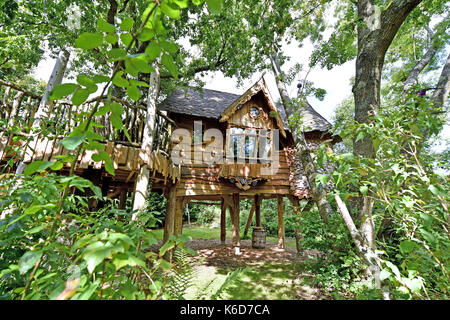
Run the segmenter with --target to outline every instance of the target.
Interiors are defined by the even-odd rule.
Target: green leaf
[[[157,42],[151,42],[147,47],[145,51],[145,53],[147,53],[151,61],[152,60],[153,60],[160,56],[161,50],[161,48],[155,43]]]
[[[78,75],[77,78],[77,83],[86,87],[87,87],[91,86],[95,84],[95,82],[85,75]]]
[[[120,87],[125,87],[125,88],[129,86],[129,81],[124,78],[121,76],[125,73],[123,71],[118,71],[112,80],[112,83],[117,86]]]
[[[78,106],[85,102],[91,93],[91,90],[85,89],[78,89],[72,97],[72,102],[73,104]]]
[[[141,93],[139,89],[135,86],[129,86],[127,89],[127,94],[132,100],[137,101],[139,100],[142,94]]]
[[[325,186],[328,180],[328,176],[324,174],[318,174],[316,177],[316,184],[320,183],[318,182],[322,183],[323,186]]]
[[[422,282],[421,280],[417,278],[413,279],[404,278],[403,281],[408,288],[412,291],[417,293],[421,291],[422,287]]]
[[[67,84],[62,84],[54,87],[54,88],[50,96],[50,99],[53,100],[57,100],[69,95],[73,93],[78,87],[78,85],[77,84],[69,83],[65,83]]]
[[[180,10],[172,7],[172,6],[167,3],[167,1],[165,1],[161,3],[160,8],[162,12],[168,16],[173,19],[178,19],[181,17]]]
[[[165,49],[168,52],[172,54],[174,54],[178,51],[178,47],[176,43],[169,41],[163,40],[159,43],[161,47],[161,48]]]
[[[127,55],[127,54],[126,50],[118,48],[113,48],[115,49],[112,49],[107,52],[107,56],[114,61],[116,61],[124,59]]]
[[[188,4],[188,0],[173,0],[173,1],[178,7],[182,9],[187,8]]]
[[[447,194],[439,188],[433,185],[429,185],[428,189],[435,195],[439,195],[444,197],[448,195]]]
[[[24,172],[24,175],[30,175],[36,172],[42,172],[46,170],[46,169],[50,167],[54,164],[53,162],[43,161],[34,161],[28,165]]]
[[[222,8],[222,0],[206,0],[210,13],[214,14],[218,14],[221,12]]]
[[[19,265],[19,273],[24,274],[34,266],[41,258],[44,252],[40,251],[28,251],[20,258]]]
[[[75,42],[75,47],[78,48],[89,50],[89,49],[93,49],[98,47],[102,44],[103,40],[103,35],[100,33],[91,33],[85,32],[80,35]]]
[[[109,77],[101,75],[95,75],[92,80],[93,80],[94,83],[102,83],[107,82],[111,79]]]
[[[74,136],[63,139],[61,142],[64,147],[69,150],[74,150],[83,142],[86,137],[86,135],[81,135],[83,136]]]
[[[144,28],[139,34],[137,38],[142,42],[148,41],[149,40],[153,38],[154,38],[155,35],[152,29],[148,28]]]
[[[154,68],[151,66],[149,64],[146,60],[144,55],[141,55],[136,57],[130,58],[125,59],[125,64],[126,72],[135,77],[137,77],[139,72],[142,73],[149,73],[154,72]]]
[[[121,34],[120,38],[123,44],[127,47],[130,45],[133,38],[131,34],[129,33],[123,33],[125,34]]]
[[[164,65],[175,79],[178,79],[178,72],[177,68],[174,63],[172,56],[171,56],[167,54],[163,54],[162,58],[161,59],[162,64]]]
[[[118,270],[125,266],[130,266],[132,267],[137,266],[146,267],[145,262],[141,260],[134,256],[125,254],[119,254],[114,257],[113,262],[116,268],[116,270]]]
[[[94,115],[97,116],[102,116],[108,113],[111,109],[110,110],[110,105],[104,105],[103,107],[102,105]]]
[[[134,20],[128,17],[121,22],[120,29],[123,31],[130,31],[132,28],[134,24]]]
[[[368,194],[368,190],[369,190],[368,186],[364,185],[365,186],[361,186],[360,189],[361,194],[366,195]]]
[[[121,117],[116,115],[117,114],[111,114],[111,115],[110,119],[113,126],[115,128],[118,130],[121,130],[123,127],[123,125]]]
[[[63,162],[59,161],[58,161],[54,163],[52,163],[54,164],[50,166],[50,169],[56,171],[61,170],[63,167]]]
[[[414,249],[416,245],[413,241],[407,240],[405,240],[400,243],[400,251],[404,254],[406,254],[414,250]]]
[[[114,101],[114,102],[111,103],[110,108],[112,113],[117,115],[120,116],[124,113],[124,109],[123,106],[119,103]]]
[[[382,281],[389,278],[391,275],[391,274],[388,270],[384,269],[380,272],[380,280]]]
[[[365,132],[361,132],[357,135],[356,139],[356,143],[357,142],[365,138],[366,134]]]
[[[116,34],[109,34],[105,36],[105,40],[110,44],[116,44],[118,41],[119,40],[119,36]]]
[[[115,27],[104,20],[103,19],[99,19],[98,21],[97,19],[97,28],[101,31],[107,33],[114,33],[116,32],[116,28]]]
[[[175,243],[170,241],[167,242],[161,247],[159,251],[159,255],[162,256],[169,250],[175,247]]]

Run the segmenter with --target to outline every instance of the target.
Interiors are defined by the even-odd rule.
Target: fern
[[[245,274],[246,271],[247,273],[248,268],[246,267],[247,268],[242,268],[232,271],[234,272],[228,273],[228,274],[225,280],[219,289],[211,296],[211,300],[216,300],[221,299],[222,295],[230,284],[234,282],[241,274]]]
[[[182,250],[175,250],[173,258],[173,266],[166,289],[166,293],[170,299],[183,300],[187,290],[192,284],[195,276],[195,271],[188,253],[187,253]]]

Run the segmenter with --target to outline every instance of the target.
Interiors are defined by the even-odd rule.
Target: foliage
[[[384,262],[381,279],[389,280],[397,298],[448,298],[449,237],[448,232],[448,177],[438,174],[435,170],[433,160],[421,147],[423,143],[422,139],[425,130],[434,135],[439,133],[444,123],[441,110],[432,107],[429,99],[412,95],[405,99],[401,98],[375,116],[370,124],[347,126],[341,135],[355,139],[361,139],[368,134],[374,137],[373,141],[377,151],[375,159],[358,158],[350,154],[329,154],[329,159],[335,162],[336,169],[332,178],[343,199],[347,200],[358,195],[371,195],[375,201],[374,214],[378,244],[383,250]]]

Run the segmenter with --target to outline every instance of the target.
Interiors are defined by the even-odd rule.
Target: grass
[[[302,271],[302,267],[301,263],[263,263],[251,266],[229,263],[231,265],[221,266],[206,264],[200,259],[193,263],[194,273],[194,278],[189,287],[183,296],[186,299],[194,300],[209,299],[238,300],[263,300],[267,299],[271,300],[288,299],[311,299],[315,298],[317,294],[314,289],[306,284],[303,280],[305,276]],[[211,228],[203,226],[184,226],[183,230],[183,234],[192,237],[193,240],[216,240],[220,239],[220,228]],[[152,231],[156,238],[162,240],[164,230],[161,229]],[[286,245],[295,246],[295,242],[291,239],[286,239]],[[267,237],[267,241],[276,243],[278,238],[272,237]],[[232,231],[227,231],[227,239],[231,239],[232,235]]]

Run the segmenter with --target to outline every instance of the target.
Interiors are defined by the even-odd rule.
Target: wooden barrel
[[[252,247],[255,248],[265,248],[266,240],[266,233],[263,227],[254,227],[252,233]]]

